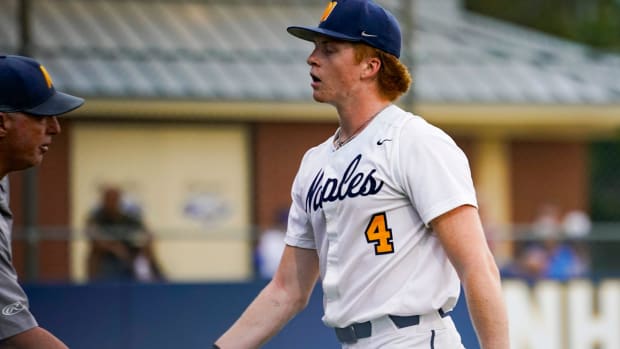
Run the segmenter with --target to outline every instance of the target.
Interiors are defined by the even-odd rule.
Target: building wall
[[[512,171],[512,200],[513,204],[512,221],[518,224],[523,224],[532,222],[540,205],[547,203],[554,204],[562,211],[578,209],[587,211],[589,206],[588,175],[588,162],[587,143],[583,141],[543,141],[529,140],[527,141],[513,141],[510,146],[510,152]]]
[[[140,208],[147,226],[155,236],[155,248],[164,271],[170,280],[181,281],[212,279],[224,280],[248,278],[251,274],[250,250],[250,180],[252,173],[249,163],[249,138],[246,126],[189,122],[180,124],[165,122],[138,123],[116,122],[80,122],[75,125],[72,139],[74,146],[71,150],[72,167],[71,196],[71,225],[75,234],[72,245],[72,273],[75,280],[84,280],[89,244],[83,228],[89,213],[98,205],[101,189],[110,185],[120,187],[124,192],[129,203]]]
[[[255,175],[256,223],[258,229],[263,230],[275,224],[275,218],[282,209],[288,209],[291,203],[291,187],[303,156],[308,149],[323,142],[334,133],[337,127],[337,122],[331,123],[260,123],[256,125],[254,135],[255,139],[254,153]]]

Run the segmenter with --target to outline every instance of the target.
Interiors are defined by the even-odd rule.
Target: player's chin
[[[320,93],[316,91],[314,91],[313,95],[313,99],[317,102],[322,103],[326,103],[328,100]]]

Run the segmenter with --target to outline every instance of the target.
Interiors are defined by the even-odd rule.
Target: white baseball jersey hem
[[[332,137],[308,151],[304,156],[292,188],[292,203],[285,242],[292,246],[317,250],[324,297],[325,314],[322,320],[330,327],[345,327],[353,323],[363,322],[387,315],[414,315],[425,314],[442,309],[449,312],[456,304],[460,289],[460,283],[454,269],[429,225],[434,218],[459,206],[477,204],[468,161],[464,154],[447,134],[418,117],[391,105],[376,116],[363,131],[341,148],[334,149]]]

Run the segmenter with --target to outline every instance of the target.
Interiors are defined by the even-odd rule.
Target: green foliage
[[[591,219],[595,222],[620,222],[620,136],[617,140],[595,142],[590,145],[590,201]],[[596,229],[592,232],[594,238],[590,245],[592,270],[597,273],[617,273],[617,267],[620,263],[620,240],[612,241],[595,239],[598,235]]]
[[[591,216],[594,221],[620,221],[620,140],[602,141],[592,143],[590,147],[590,200]]]
[[[501,19],[586,44],[592,47],[616,51],[620,52],[620,1],[616,0],[523,0],[516,1],[507,0],[465,0],[465,7],[469,10]]]

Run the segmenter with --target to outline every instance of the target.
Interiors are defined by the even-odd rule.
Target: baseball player
[[[51,145],[52,137],[61,131],[57,116],[77,108],[83,104],[83,99],[56,91],[51,78],[44,66],[33,59],[21,56],[3,55],[0,59],[0,179],[0,245],[0,348],[35,349],[67,349],[66,345],[53,335],[39,326],[29,310],[27,297],[17,282],[16,272],[12,264],[11,238],[12,218],[8,200],[9,196],[8,172],[22,170],[39,164]]]
[[[411,80],[407,68],[400,63],[401,37],[399,25],[393,15],[370,0],[339,0],[329,2],[317,27],[290,26],[287,31],[294,36],[314,43],[314,49],[308,58],[313,96],[316,101],[333,105],[338,112],[339,126],[334,135],[304,155],[293,185],[285,248],[278,270],[271,281],[230,329],[215,342],[214,349],[259,348],[305,305],[319,275],[324,297],[324,323],[333,328],[343,348],[462,348],[460,336],[449,314],[457,302],[462,282],[473,322],[482,348],[508,349],[507,317],[502,298],[499,272],[486,242],[476,207],[477,203],[467,158],[450,137],[421,118],[405,111],[392,103],[409,88]]]

